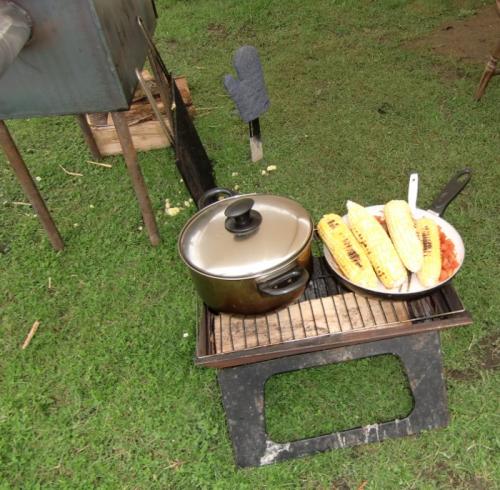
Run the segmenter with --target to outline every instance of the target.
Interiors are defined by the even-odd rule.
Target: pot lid
[[[312,235],[313,227],[309,214],[301,205],[291,199],[279,196],[258,194],[227,198],[200,210],[185,226],[179,238],[179,249],[181,256],[187,265],[206,275],[228,278],[240,278],[256,276],[273,270],[286,263],[297,255],[309,241]]]

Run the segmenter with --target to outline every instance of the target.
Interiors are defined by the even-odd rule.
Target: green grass
[[[158,0],[159,20],[155,38],[169,68],[188,77],[199,116],[195,123],[214,165],[218,184],[248,192],[267,192],[291,196],[303,204],[316,220],[326,211],[342,211],[347,198],[370,204],[405,196],[409,171],[420,172],[419,204],[424,207],[457,170],[469,165],[475,171],[472,183],[447,211],[446,217],[464,235],[467,259],[454,284],[474,318],[474,325],[441,334],[452,423],[448,427],[407,438],[325,453],[258,469],[236,470],[214,370],[193,367],[196,318],[195,296],[188,272],[176,254],[176,238],[194,208],[169,219],[162,211],[164,199],[181,203],[189,197],[179,179],[170,151],[153,151],[139,155],[163,239],[158,249],[150,248],[121,157],[109,159],[112,169],[93,166],[73,117],[9,122],[9,126],[51,210],[67,246],[62,253],[54,253],[30,207],[11,205],[25,199],[3,155],[0,159],[0,323],[0,488],[125,488],[130,489],[261,488],[356,489],[366,479],[368,489],[500,488],[498,425],[499,372],[484,365],[484,355],[498,337],[499,303],[500,115],[498,111],[498,80],[494,79],[481,105],[470,100],[483,66],[467,66],[423,50],[409,51],[404,44],[491,2],[447,0],[327,1],[207,0],[192,2]],[[289,440],[403,415],[412,407],[399,364],[390,356],[280,375],[268,381],[266,406],[270,433],[278,440]],[[260,52],[272,105],[261,121],[266,159],[263,164],[249,164],[247,131],[224,92],[220,78],[231,69],[231,53],[242,44],[254,44]],[[465,77],[443,82],[435,66],[461,64]],[[42,323],[29,348],[22,352],[20,345],[35,319]],[[262,177],[261,169],[275,163],[278,171]],[[67,176],[58,165],[85,175],[80,178]],[[384,104],[386,115],[376,111]]]

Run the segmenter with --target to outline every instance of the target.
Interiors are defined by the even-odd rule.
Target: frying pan
[[[457,173],[448,183],[442,191],[434,200],[429,209],[425,210],[417,208],[412,208],[412,214],[415,219],[426,217],[436,222],[443,232],[453,243],[455,247],[456,259],[459,264],[451,276],[432,287],[426,289],[418,280],[416,274],[408,273],[408,280],[396,289],[386,289],[379,280],[377,288],[368,288],[362,287],[352,282],[344,276],[327,247],[324,245],[324,255],[327,262],[340,281],[346,288],[363,295],[383,297],[402,300],[416,298],[427,294],[441,287],[452,279],[461,267],[463,263],[465,253],[463,240],[455,228],[441,217],[452,200],[462,191],[471,178],[471,169],[465,168]],[[384,205],[373,205],[365,208],[374,216],[383,216]],[[348,224],[348,218],[345,214],[342,219]]]

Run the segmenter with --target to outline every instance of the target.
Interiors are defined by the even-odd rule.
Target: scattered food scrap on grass
[[[180,203],[176,203],[176,204],[177,205],[173,206],[172,205],[169,198],[165,199],[164,211],[166,215],[171,217],[175,216],[181,211],[184,209],[191,207],[194,201],[191,197],[183,202],[184,208],[183,206],[182,208]]]
[[[164,211],[166,215],[172,217],[177,215],[183,208],[177,205],[178,206],[171,206],[170,200],[169,199],[165,199],[165,204]],[[188,204],[190,204],[189,201]]]
[[[277,166],[275,165],[268,165],[265,170],[261,170],[261,175],[263,176],[268,175],[268,174],[277,170]]]
[[[36,320],[33,324],[21,347],[23,350],[27,348],[32,339],[36,332],[40,324],[40,320]]]
[[[182,208],[176,207],[171,207],[173,208],[169,208],[166,210],[166,214],[169,216],[175,216],[180,212]]]

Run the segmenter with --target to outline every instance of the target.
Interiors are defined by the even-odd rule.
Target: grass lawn
[[[8,122],[10,128],[67,244],[63,252],[55,254],[31,208],[11,203],[26,200],[2,153],[0,164],[0,488],[241,489],[252,488],[358,489],[367,480],[366,489],[500,489],[498,421],[499,383],[497,359],[500,285],[500,143],[499,80],[493,79],[480,105],[471,100],[483,67],[436,55],[426,49],[410,49],[407,44],[452,20],[465,19],[489,2],[474,0],[385,0],[381,2],[351,0],[277,1],[201,0],[188,2],[156,0],[160,17],[155,36],[168,67],[187,76],[199,114],[195,122],[222,186],[291,196],[304,205],[317,221],[327,211],[342,212],[347,198],[367,205],[405,196],[409,172],[420,172],[419,204],[424,207],[457,170],[469,165],[475,172],[471,183],[445,214],[463,236],[468,256],[454,284],[474,318],[474,325],[441,334],[451,421],[449,427],[402,439],[329,452],[257,469],[236,470],[214,370],[193,366],[196,324],[195,295],[187,270],[176,254],[176,238],[194,207],[168,218],[163,211],[164,200],[182,204],[189,196],[179,179],[170,150],[139,154],[163,240],[159,248],[150,247],[121,157],[108,159],[111,169],[88,164],[89,155],[74,119],[65,117]],[[385,356],[277,376],[267,384],[268,430],[275,440],[285,441],[403,416],[412,408],[402,369],[394,358]],[[250,164],[247,128],[236,116],[220,80],[231,70],[232,51],[246,43],[258,47],[273,106],[262,119],[265,163]],[[42,325],[25,352],[19,346],[36,318]],[[442,68],[460,69],[461,76],[442,78]],[[260,170],[273,163],[277,171],[263,177]],[[59,166],[83,174],[83,178],[66,175]]]

